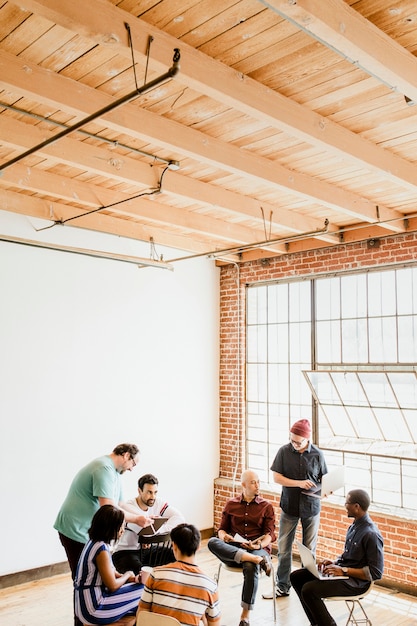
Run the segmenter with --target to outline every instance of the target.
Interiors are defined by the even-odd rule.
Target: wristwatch
[[[348,573],[348,569],[347,567],[343,567],[341,568],[343,573],[346,574]]]

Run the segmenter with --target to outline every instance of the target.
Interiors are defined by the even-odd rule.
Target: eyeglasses
[[[130,459],[132,462],[134,468],[137,464],[134,457],[131,456]]]
[[[298,447],[302,446],[305,443],[306,439],[304,438],[299,441],[293,440],[295,439],[290,438],[290,441],[293,446]]]

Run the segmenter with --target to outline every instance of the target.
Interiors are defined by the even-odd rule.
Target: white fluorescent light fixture
[[[45,249],[82,255],[133,264],[139,267],[152,267],[174,271],[173,265],[167,262],[144,258],[131,255],[126,255],[117,253],[80,248],[55,244],[26,239],[0,234],[0,241]]]

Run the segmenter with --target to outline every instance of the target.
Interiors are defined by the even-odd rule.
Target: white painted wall
[[[203,529],[213,525],[213,480],[218,474],[219,273],[213,261],[203,258],[178,262],[173,272],[65,253],[0,242],[0,477],[2,555],[0,561],[0,576],[66,560],[52,523],[76,471],[94,457],[110,452],[116,444],[127,441],[137,443],[141,451],[139,466],[123,478],[127,498],[137,494],[137,477],[146,472],[156,473],[160,481],[160,494],[182,510],[188,520]],[[150,258],[149,245],[60,226],[38,233],[34,229],[46,224],[0,211],[0,233],[81,247],[122,252]],[[180,252],[156,247],[166,260],[183,256]]]

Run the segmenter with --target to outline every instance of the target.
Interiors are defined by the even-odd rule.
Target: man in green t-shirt
[[[120,477],[125,471],[130,471],[137,465],[139,450],[135,444],[124,443],[117,445],[110,454],[95,459],[82,468],[73,479],[67,495],[60,509],[53,527],[58,531],[60,540],[65,550],[70,567],[73,580],[81,552],[89,539],[88,532],[93,516],[98,509],[105,504],[111,504],[119,507],[125,512],[125,520],[142,526],[148,526],[152,521],[148,516],[135,513],[126,506],[123,500],[122,489]],[[74,617],[74,622],[76,626],[80,625],[78,618]]]

